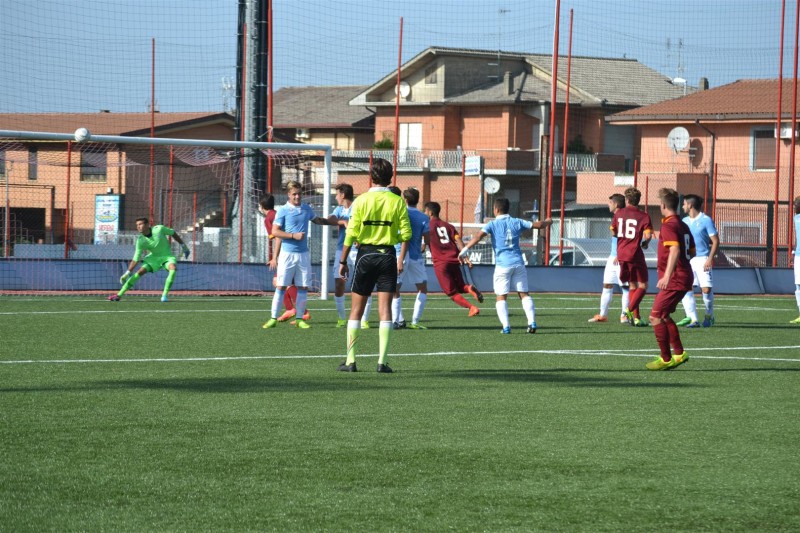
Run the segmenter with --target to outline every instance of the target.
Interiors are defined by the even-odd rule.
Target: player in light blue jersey
[[[496,296],[496,311],[502,326],[502,334],[511,334],[508,310],[507,296],[512,289],[519,294],[528,323],[527,332],[532,334],[536,332],[537,326],[535,319],[535,304],[529,294],[527,274],[519,242],[521,233],[532,228],[545,229],[553,223],[549,218],[543,221],[531,221],[514,218],[509,215],[510,204],[507,198],[496,198],[493,208],[495,219],[487,223],[464,247],[459,254],[460,259],[465,257],[471,247],[477,244],[486,234],[490,235],[495,256],[494,289]]]
[[[340,183],[335,186],[337,206],[327,220],[329,225],[334,225],[338,227],[338,237],[334,265],[338,266],[342,260],[341,255],[343,247],[346,229],[352,210],[352,203],[354,199],[353,187],[346,183]],[[337,328],[347,327],[347,311],[345,305],[345,298],[346,280],[335,275],[334,284],[334,300],[337,311]],[[353,248],[344,260],[348,262],[351,269],[353,269],[357,249]]]
[[[287,287],[294,282],[298,290],[295,305],[297,318],[295,325],[302,330],[310,327],[306,321],[302,319],[306,308],[308,289],[311,277],[311,265],[307,234],[309,221],[318,224],[327,224],[327,219],[316,216],[311,206],[302,202],[302,185],[294,180],[287,183],[288,202],[278,209],[273,225],[273,235],[281,240],[277,266],[276,285],[271,308],[271,318],[261,327],[265,329],[274,328],[278,323],[278,315]]]
[[[712,271],[713,265],[713,259],[719,246],[718,232],[712,219],[701,211],[703,204],[703,199],[693,193],[684,196],[683,209],[687,216],[683,218],[683,222],[689,227],[695,242],[696,255],[690,260],[694,276],[693,286],[699,286],[701,290],[705,311],[704,319],[702,323],[702,327],[711,327],[714,323],[714,301]],[[692,328],[700,327],[693,290],[687,292],[682,301],[686,317],[677,323],[677,325]]]
[[[618,285],[622,292],[622,311],[620,317],[620,323],[627,324],[629,321],[625,311],[628,307],[629,303],[629,293],[627,283],[620,282],[619,277],[620,268],[617,258],[617,236],[611,237],[611,250],[605,266],[603,281],[603,289],[601,294],[600,309],[600,313],[595,315],[587,322],[594,323],[608,322],[608,312],[613,296],[613,286]],[[623,194],[615,193],[610,196],[608,202],[609,211],[613,214],[618,210],[625,207],[625,198]]]
[[[417,209],[419,198],[419,191],[415,188],[411,187],[402,192],[402,196],[406,203],[412,231],[412,236],[408,245],[403,272],[398,275],[397,288],[392,304],[392,313],[394,328],[427,329],[419,323],[422,314],[427,300],[427,273],[425,263],[425,249],[429,232],[429,218]],[[401,285],[405,282],[414,283],[417,291],[411,324],[406,325],[402,310]]]
[[[794,210],[795,214],[793,218],[794,226],[793,251],[789,259],[789,266],[793,268],[794,272],[795,294],[798,311],[800,314],[800,256],[800,250],[798,247],[798,235],[800,232],[800,196],[797,196],[794,200]],[[800,324],[800,316],[790,322],[793,324]]]

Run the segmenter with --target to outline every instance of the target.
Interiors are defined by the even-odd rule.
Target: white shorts
[[[398,275],[397,285],[405,283],[417,285],[416,284],[427,283],[427,274],[424,256],[417,260],[413,260],[406,256],[404,263],[404,269],[402,273]]]
[[[528,280],[526,267],[523,265],[516,266],[508,267],[496,266],[494,271],[493,288],[496,295],[506,295],[513,291],[514,292],[528,293]]]
[[[352,246],[347,258],[347,262],[351,273],[353,272],[358,249]],[[338,272],[338,267],[341,261],[341,257],[342,249],[337,249],[335,253],[335,257],[334,262],[335,272]]]
[[[795,285],[800,285],[800,256],[795,255],[794,260],[794,279]]]
[[[347,258],[349,270],[348,278],[345,280],[346,286],[350,286],[352,283],[352,278],[355,268],[355,262],[358,251],[358,247],[352,246]],[[342,249],[336,249],[333,269],[333,276],[334,280],[338,278]]]
[[[616,256],[609,256],[606,263],[604,271],[603,282],[604,285],[610,285],[627,286],[629,283],[620,283],[619,276],[620,268],[618,263],[615,264]]]
[[[712,271],[706,271],[703,269],[708,258],[707,256],[696,256],[691,258],[690,262],[694,275],[693,286],[698,286],[702,288],[713,288]]]
[[[311,269],[310,252],[288,252],[281,250],[278,258],[276,280],[276,286],[288,286],[293,284],[298,287],[309,287],[311,279]]]

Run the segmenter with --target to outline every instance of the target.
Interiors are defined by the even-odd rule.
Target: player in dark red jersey
[[[429,226],[430,230],[428,241],[429,248],[433,262],[435,274],[444,293],[452,299],[457,305],[469,309],[469,317],[479,315],[480,309],[467,301],[461,294],[470,293],[479,303],[483,303],[483,297],[480,291],[473,286],[465,283],[461,270],[461,262],[458,255],[464,244],[454,226],[444,221],[439,218],[441,207],[437,202],[429,202],[424,205],[424,212],[430,219]]]
[[[626,206],[615,212],[611,228],[612,235],[617,237],[617,256],[620,268],[619,279],[621,283],[629,283],[629,308],[625,311],[632,326],[647,326],[645,322],[641,320],[639,306],[646,293],[648,278],[648,272],[643,250],[647,247],[652,237],[652,226],[650,217],[638,208],[642,193],[637,189],[632,187],[625,190]]]
[[[670,370],[687,361],[688,357],[682,344],[678,327],[670,316],[682,299],[687,291],[691,289],[694,277],[690,261],[695,252],[695,244],[689,227],[677,217],[679,197],[674,189],[662,188],[658,194],[661,203],[662,223],[659,236],[657,269],[659,278],[656,286],[660,289],[656,297],[649,317],[662,355],[646,365],[648,370]]]

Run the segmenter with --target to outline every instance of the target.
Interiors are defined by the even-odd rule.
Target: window
[[[85,152],[81,154],[81,170],[80,181],[85,182],[102,183],[106,182],[107,164],[107,152],[95,153]]]
[[[775,170],[775,142],[774,127],[760,127],[751,129],[751,165],[753,170]]]
[[[28,170],[28,181],[36,181],[38,178],[38,147],[29,147]]]
[[[437,84],[437,66],[436,64],[426,67],[425,72],[425,84],[429,85],[433,85]]]
[[[745,222],[721,222],[719,232],[720,241],[728,245],[759,245],[763,243],[762,238],[762,228],[761,224],[752,222]]]

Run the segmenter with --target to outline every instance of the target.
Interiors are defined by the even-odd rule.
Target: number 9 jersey
[[[657,268],[659,279],[663,277],[666,269],[671,247],[678,246],[679,251],[675,269],[670,278],[666,290],[677,291],[687,291],[692,290],[694,276],[691,266],[690,260],[695,254],[695,243],[689,227],[676,216],[672,215],[663,220],[660,232],[657,255],[658,259]]]

